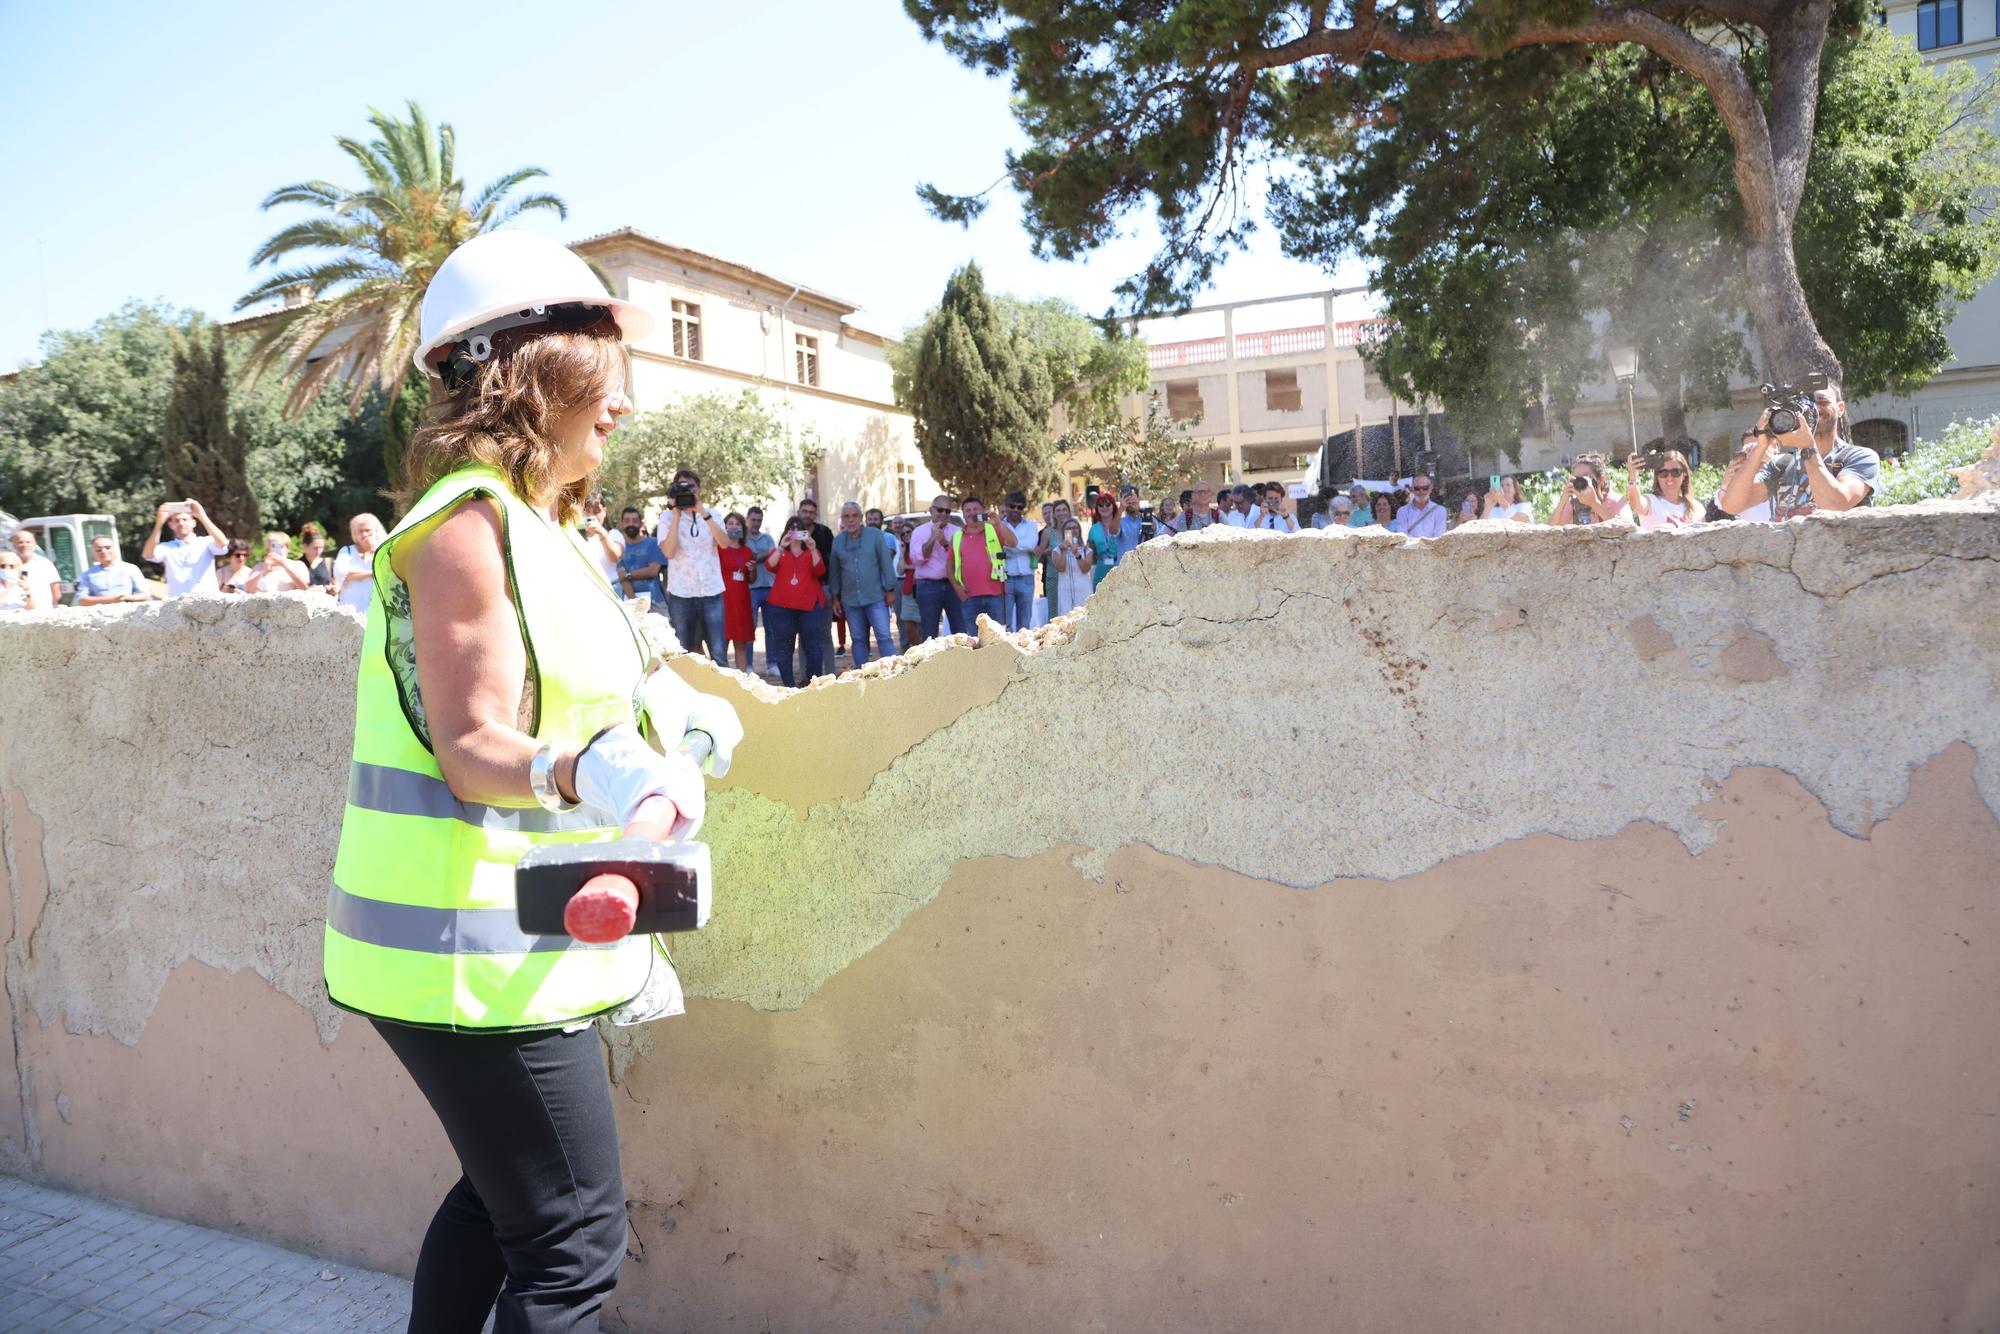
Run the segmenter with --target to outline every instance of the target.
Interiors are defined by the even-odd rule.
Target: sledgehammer
[[[608,842],[541,846],[528,851],[514,868],[518,926],[525,934],[566,935],[586,944],[608,944],[635,932],[645,934],[697,931],[707,923],[711,905],[709,848],[697,842],[662,843],[677,816],[670,802],[661,796],[644,803],[622,838]],[[706,733],[694,732],[685,737],[678,749],[701,766],[708,757],[712,742]]]

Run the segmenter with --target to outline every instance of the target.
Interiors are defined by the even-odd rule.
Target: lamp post
[[[1634,384],[1637,369],[1635,348],[1627,342],[1609,346],[1606,354],[1612,373],[1624,392],[1628,410],[1628,424],[1631,440],[1630,453],[1636,456],[1638,449],[1634,400]]]

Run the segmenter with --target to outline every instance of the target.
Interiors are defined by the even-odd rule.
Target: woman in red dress
[[[743,541],[748,522],[741,513],[731,512],[725,518],[725,528],[733,544],[717,552],[724,581],[723,601],[725,624],[725,638],[729,643],[736,668],[747,673],[751,670],[752,650],[755,637],[755,620],[751,594],[754,572],[750,569],[752,554]]]

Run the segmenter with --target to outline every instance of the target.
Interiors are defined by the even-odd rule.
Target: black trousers
[[[598,1330],[600,1307],[615,1285],[626,1246],[627,1218],[612,1102],[602,1049],[595,1029],[483,1035],[432,1031],[377,1021],[374,1026],[410,1074],[442,1123],[463,1170],[429,1225],[417,1262],[410,1327],[412,1334],[478,1334],[489,1312],[495,1313],[495,1334]]]

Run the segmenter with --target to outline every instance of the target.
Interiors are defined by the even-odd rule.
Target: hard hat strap
[[[492,338],[503,331],[533,325],[547,325],[556,330],[578,329],[609,316],[609,308],[581,303],[564,303],[552,306],[533,306],[495,318],[467,332],[449,346],[438,372],[448,388],[455,391],[470,378],[476,366],[489,360],[493,351]]]

